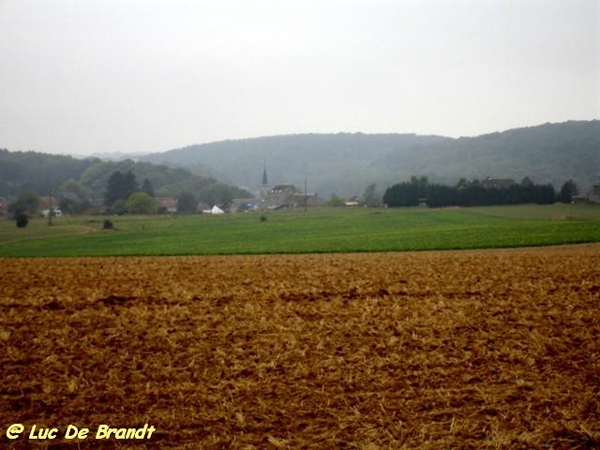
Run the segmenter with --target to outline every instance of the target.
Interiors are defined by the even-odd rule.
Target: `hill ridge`
[[[583,188],[600,179],[600,121],[595,119],[590,121],[574,120],[514,128],[475,136],[447,137],[433,134],[399,133],[374,133],[354,132],[285,134],[237,139],[231,139],[192,145],[144,156],[142,160],[156,163],[185,166],[193,170],[196,165],[209,166],[222,178],[234,184],[253,190],[260,186],[265,160],[269,173],[269,180],[276,184],[283,183],[301,184],[307,178],[312,189],[324,198],[332,194],[349,196],[361,194],[369,184],[376,183],[381,191],[389,185],[406,179],[412,175],[424,175],[435,181],[452,184],[462,177],[470,179],[491,176],[513,178],[519,180],[527,176],[539,183],[552,183],[558,190],[564,181],[572,178]]]

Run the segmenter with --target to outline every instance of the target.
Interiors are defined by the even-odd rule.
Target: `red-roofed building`
[[[156,197],[155,200],[159,208],[165,208],[167,212],[173,213],[177,212],[177,199],[173,197]]]
[[[59,199],[53,196],[41,196],[40,199],[40,205],[41,209],[45,210],[48,209],[57,209],[61,206],[60,205]]]

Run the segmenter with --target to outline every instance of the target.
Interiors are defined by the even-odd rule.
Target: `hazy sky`
[[[217,140],[306,132],[410,132],[456,136],[467,136],[548,122],[600,119],[600,0],[213,0],[0,0],[0,148],[58,153],[87,154],[98,152],[154,152]]]

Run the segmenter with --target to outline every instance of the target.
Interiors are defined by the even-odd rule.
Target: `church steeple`
[[[269,195],[270,189],[268,181],[266,165],[266,160],[263,171],[262,184],[262,185],[260,189],[261,207],[262,210],[265,210],[267,206],[267,200]]]

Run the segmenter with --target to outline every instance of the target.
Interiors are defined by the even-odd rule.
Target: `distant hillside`
[[[266,163],[270,185],[291,183],[302,189],[306,179],[309,190],[326,199],[332,194],[348,197],[362,194],[368,185],[375,182],[381,194],[391,185],[408,179],[411,175],[426,176],[432,181],[453,184],[463,177],[470,180],[488,177],[511,178],[519,182],[527,175],[537,184],[552,183],[557,190],[569,179],[573,179],[583,192],[594,182],[600,181],[600,120],[568,122],[516,129],[474,137],[456,139],[437,136],[421,136],[413,134],[371,134],[353,133],[288,135],[226,141],[197,145],[139,157],[139,161],[106,162],[96,158],[78,159],[68,156],[50,155],[34,152],[11,152],[0,149],[0,196],[13,197],[29,189],[41,195],[71,179],[81,182],[82,186],[95,195],[102,195],[109,175],[116,170],[132,170],[140,182],[148,177],[158,195],[176,195],[182,190],[205,191],[213,183],[220,192],[224,185],[215,180],[221,180],[254,191],[260,187],[264,164]],[[230,188],[231,195],[240,196],[244,193]],[[170,167],[149,164],[166,164]]]
[[[25,192],[34,192],[40,195],[46,195],[52,190],[55,195],[64,183],[70,180],[78,181],[83,193],[90,197],[103,197],[109,176],[117,170],[124,173],[131,170],[141,186],[145,178],[151,181],[155,194],[165,196],[176,196],[185,191],[192,192],[205,202],[215,203],[220,197],[248,197],[249,193],[236,187],[219,182],[215,178],[199,176],[184,168],[176,168],[144,162],[136,162],[129,159],[121,161],[103,161],[97,158],[77,159],[69,156],[53,155],[35,152],[10,152],[6,150],[0,150],[0,197],[14,198]]]
[[[376,166],[413,174],[428,174],[443,181],[454,181],[462,177],[469,179],[486,177],[511,178],[519,181],[527,175],[539,184],[551,183],[558,189],[568,179],[574,179],[582,188],[600,180],[600,120],[541,125],[533,127],[516,129],[469,138],[448,139],[433,145],[428,145],[408,154],[399,152],[392,152],[375,162]]]
[[[7,197],[15,197],[26,191],[31,191],[43,195],[48,193],[51,189],[56,190],[59,185],[70,179],[78,180],[84,171],[92,165],[101,162],[97,159],[77,159],[70,156],[52,155],[32,151],[22,152],[10,152],[5,149],[0,149],[0,196]]]
[[[143,156],[142,160],[163,164],[182,165],[194,170],[193,166],[200,163],[215,169],[220,176],[235,184],[253,190],[259,187],[262,181],[263,168],[266,162],[270,184],[292,183],[300,187],[306,179],[309,184],[309,190],[318,192],[322,197],[328,197],[331,193],[360,194],[367,185],[381,178],[381,171],[371,163],[393,152],[408,152],[418,147],[444,141],[446,138],[435,136],[419,136],[412,134],[361,134],[338,133],[340,134],[312,134],[277,136],[227,141],[196,145],[166,152]]]
[[[311,190],[326,198],[333,193],[347,196],[361,194],[369,184],[376,183],[381,192],[391,184],[408,179],[412,175],[426,175],[433,181],[452,184],[462,177],[480,179],[487,176],[520,180],[527,175],[537,183],[552,183],[557,190],[567,179],[573,179],[583,189],[600,178],[600,120],[543,125],[468,138],[455,139],[437,136],[421,136],[413,134],[313,134],[278,136],[226,141],[191,146],[166,152],[142,156],[141,160],[172,165],[182,165],[192,170],[195,164],[212,167],[220,176],[234,184],[254,190],[261,184],[263,167],[266,161],[270,184],[291,183],[301,187],[306,179]]]

